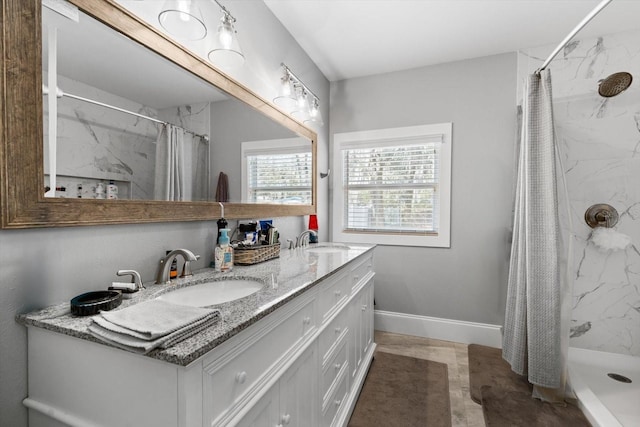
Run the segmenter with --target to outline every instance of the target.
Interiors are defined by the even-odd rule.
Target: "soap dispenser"
[[[229,242],[229,229],[224,228],[220,230],[220,235],[219,239],[218,244],[215,249],[214,254],[215,261],[214,262],[216,272],[228,272],[232,270],[233,266],[233,249]]]

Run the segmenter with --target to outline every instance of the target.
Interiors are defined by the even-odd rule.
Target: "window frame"
[[[450,248],[451,210],[451,180],[452,158],[452,123],[434,124],[339,133],[333,134],[333,164],[332,199],[333,203],[332,214],[332,240],[338,242],[364,243],[386,245]],[[393,146],[396,139],[399,144],[404,139],[423,137],[429,140],[439,136],[442,141],[439,160],[439,177],[437,197],[439,228],[438,232],[421,234],[411,233],[386,232],[381,230],[363,231],[344,231],[344,221],[345,216],[344,183],[344,174],[342,160],[342,147],[347,146],[360,146],[364,148],[385,145]]]
[[[298,148],[305,152],[309,152],[313,159],[313,149],[308,140],[302,137],[292,137],[294,138],[273,139],[269,140],[247,141],[241,143],[241,203],[256,203],[248,200],[248,186],[249,182],[247,157],[250,155],[262,154],[269,155],[283,154],[286,152],[293,152]],[[311,176],[311,183],[309,189],[313,200],[313,176]],[[313,175],[313,166],[311,172]]]

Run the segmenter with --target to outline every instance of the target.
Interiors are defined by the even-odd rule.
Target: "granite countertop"
[[[291,250],[281,249],[280,257],[262,263],[249,266],[234,266],[232,271],[227,273],[219,273],[212,269],[199,270],[190,278],[178,279],[168,285],[159,285],[152,283],[145,283],[146,288],[136,293],[129,299],[123,299],[117,310],[155,298],[162,294],[177,289],[200,283],[228,278],[248,278],[262,281],[265,285],[260,291],[248,297],[215,306],[221,312],[222,320],[205,330],[167,349],[154,349],[145,356],[182,366],[186,366],[219,345],[317,284],[323,279],[341,270],[346,264],[373,249],[375,245],[350,245],[341,251],[317,252],[300,249]],[[87,332],[87,327],[91,324],[93,316],[78,316],[70,314],[70,303],[66,302],[33,312],[19,315],[15,319],[23,325],[41,328],[106,345]],[[320,246],[335,246],[331,244],[320,244]]]

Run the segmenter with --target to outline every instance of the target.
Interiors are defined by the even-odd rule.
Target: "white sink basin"
[[[344,251],[349,249],[349,247],[345,245],[325,245],[321,246],[310,246],[305,250],[311,253],[335,253]]]
[[[245,279],[229,279],[225,280],[207,282],[175,290],[159,296],[157,299],[176,304],[198,307],[206,307],[232,301],[252,295],[262,289],[264,285],[263,283],[255,280]]]

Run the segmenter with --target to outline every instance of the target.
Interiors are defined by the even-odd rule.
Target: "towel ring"
[[[619,217],[617,210],[613,207],[607,204],[594,204],[587,209],[585,213],[585,221],[591,228],[600,227],[611,228],[617,224]]]

